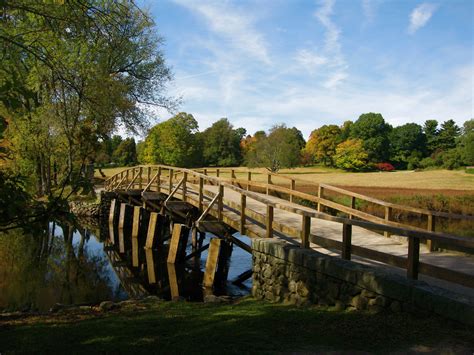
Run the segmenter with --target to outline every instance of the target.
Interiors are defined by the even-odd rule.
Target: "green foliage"
[[[143,157],[145,163],[156,164],[163,164],[181,167],[194,167],[202,164],[202,157],[199,138],[197,134],[198,130],[198,123],[191,114],[181,112],[175,116],[153,127],[146,138]]]
[[[312,132],[308,141],[306,145],[305,151],[314,157],[314,161],[321,163],[327,166],[334,166],[333,156],[335,155],[337,146],[341,141],[340,139],[342,131],[338,126],[334,125],[325,125],[317,129]]]
[[[437,144],[437,148],[444,151],[455,148],[456,144],[456,140],[459,136],[461,131],[459,127],[455,123],[453,119],[446,121],[442,123],[441,128],[439,132]]]
[[[200,138],[203,146],[203,154],[205,165],[212,166],[238,166],[242,161],[242,155],[240,147],[240,143],[246,132],[244,128],[234,129],[233,127],[225,117],[216,122],[202,133]]]
[[[272,172],[276,172],[282,168],[289,168],[297,166],[300,162],[302,142],[302,138],[301,132],[294,127],[288,129],[284,124],[274,126],[266,136],[264,132],[256,132],[254,139],[246,153],[245,160],[249,167],[265,167]]]
[[[363,146],[367,153],[369,161],[374,162],[386,161],[389,157],[389,140],[388,136],[392,128],[389,124],[386,123],[383,117],[380,113],[367,113],[359,116],[359,118],[352,126],[350,132],[350,138],[362,139]]]
[[[423,131],[424,135],[425,133],[426,139],[426,145],[427,153],[430,155],[434,152],[436,151],[438,143],[438,137],[439,133],[438,128],[438,121],[436,120],[428,120],[424,122]]]
[[[25,206],[31,202],[31,197],[27,192],[25,188],[25,180],[18,175],[11,175],[4,171],[0,171],[0,226],[5,227],[25,214]]]
[[[118,163],[120,166],[133,165],[137,163],[137,157],[136,146],[134,138],[128,138],[123,140],[115,150],[112,157],[114,162]]]
[[[461,156],[462,161],[464,165],[474,165],[474,118],[465,122],[463,128],[463,133],[459,140],[458,148]]]
[[[417,163],[422,156],[422,152],[425,150],[426,144],[426,137],[424,134],[420,125],[413,123],[409,123],[404,125],[393,128],[389,135],[391,147],[391,161],[400,169],[407,168],[408,164],[412,169],[416,167]]]
[[[355,171],[360,171],[368,169],[368,154],[364,149],[362,140],[358,139],[349,139],[339,144],[336,149],[336,153],[333,158],[336,166],[342,169],[346,170]]]

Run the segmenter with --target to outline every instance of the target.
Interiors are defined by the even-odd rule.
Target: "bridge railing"
[[[267,195],[272,191],[278,193],[284,193],[289,201],[293,202],[299,199],[310,201],[316,204],[319,212],[325,207],[344,213],[351,218],[356,217],[360,219],[376,223],[381,223],[393,226],[404,227],[419,230],[424,230],[434,232],[437,218],[453,219],[474,221],[474,215],[469,215],[449,213],[414,207],[392,203],[337,187],[322,183],[316,184],[306,180],[299,179],[281,174],[272,173],[268,171],[260,172],[229,168],[218,168],[214,169],[198,169],[201,173],[223,178],[229,181],[243,185],[249,190],[253,187],[258,187],[264,189]],[[407,213],[420,215],[427,221],[424,228],[413,226],[408,223],[403,223],[394,221],[394,211],[396,210]],[[361,211],[356,208],[357,200],[365,201],[371,203],[380,208],[384,211],[384,217],[382,218],[374,214]],[[350,207],[334,201],[324,195],[328,191],[333,192],[350,200]],[[297,191],[297,187],[313,187],[317,194],[317,198],[312,194]],[[265,176],[266,183],[252,181],[252,177],[258,174]],[[434,244],[429,241],[427,243],[429,250],[433,251],[435,248]],[[385,236],[390,237],[390,232],[384,232]],[[279,183],[275,183],[273,178],[281,180]],[[246,177],[246,179],[238,178],[237,175]],[[284,188],[287,182],[289,188]]]
[[[193,205],[229,225],[244,234],[256,237],[272,237],[276,235],[286,239],[298,240],[302,248],[309,248],[311,242],[327,247],[341,250],[341,257],[350,261],[352,255],[356,255],[369,259],[406,269],[408,278],[417,280],[419,272],[431,276],[474,288],[474,279],[471,275],[425,263],[420,262],[420,241],[442,242],[444,245],[468,248],[474,248],[474,239],[455,236],[446,234],[407,227],[395,222],[382,220],[382,223],[351,218],[332,216],[304,206],[283,202],[250,190],[252,188],[267,189],[293,195],[293,198],[307,199],[330,207],[334,206],[332,201],[280,186],[233,178],[225,179],[188,169],[159,165],[161,166],[140,166],[127,169],[105,181],[106,190],[129,190],[138,189],[144,191],[165,192]],[[352,244],[352,226],[394,234],[408,239],[407,257],[393,255]],[[311,218],[341,223],[342,227],[342,241],[326,239],[311,233]],[[275,209],[298,215],[301,221],[300,227],[296,228],[287,224],[283,215],[276,214]],[[265,214],[248,207],[247,201],[249,198],[265,205]],[[341,210],[353,216],[369,218],[360,211],[343,206]],[[239,194],[240,202],[225,198],[225,187]],[[217,186],[212,189],[206,185]]]

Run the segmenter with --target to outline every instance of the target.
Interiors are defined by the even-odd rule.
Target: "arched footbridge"
[[[404,274],[411,279],[419,279],[466,294],[474,295],[474,256],[468,252],[462,253],[458,251],[474,251],[474,238],[457,236],[436,232],[434,226],[437,219],[462,219],[474,221],[474,216],[444,213],[390,203],[325,184],[313,184],[282,175],[267,172],[258,173],[236,169],[204,169],[194,170],[161,165],[130,167],[105,180],[105,190],[117,193],[124,201],[156,211],[170,210],[179,214],[193,209],[195,217],[192,222],[199,230],[209,232],[223,227],[253,238],[276,238],[333,256],[360,263],[374,265],[382,269]],[[425,227],[417,227],[393,220],[395,215],[400,212],[418,215]],[[383,213],[378,215],[364,212],[356,208],[358,199],[375,205]],[[337,195],[343,197],[347,204],[343,204],[332,198]]]

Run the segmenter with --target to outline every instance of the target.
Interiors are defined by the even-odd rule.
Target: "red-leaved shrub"
[[[382,171],[391,171],[395,170],[394,166],[392,164],[385,162],[380,162],[382,163],[378,163],[375,165],[377,170]]]

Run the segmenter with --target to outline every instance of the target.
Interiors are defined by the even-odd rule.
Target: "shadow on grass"
[[[337,312],[314,307],[296,307],[270,304],[247,299],[237,304],[231,305],[179,303],[163,303],[144,311],[126,310],[100,318],[91,318],[77,322],[49,323],[41,319],[37,322],[17,325],[4,325],[0,327],[0,352],[59,352],[74,351],[135,352],[140,351],[192,353],[250,353],[341,350],[383,352],[409,349],[417,346],[436,347],[439,343],[462,345],[464,350],[474,345],[474,335],[463,325],[449,324],[437,318],[417,318],[403,314],[383,314],[375,315],[359,312]]]

